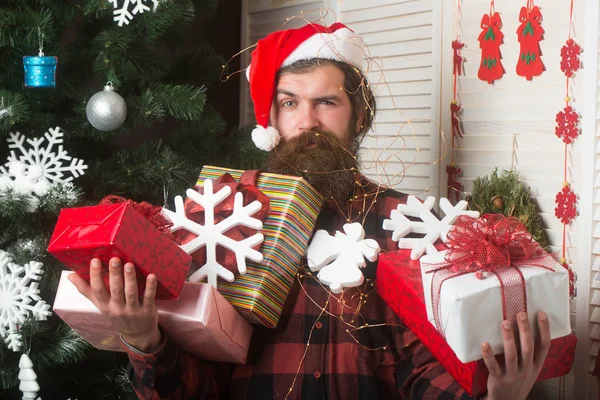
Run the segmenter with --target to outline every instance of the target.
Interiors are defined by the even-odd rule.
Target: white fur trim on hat
[[[252,139],[257,148],[266,151],[270,151],[278,145],[280,140],[280,136],[278,130],[269,125],[266,129],[260,125],[256,125],[252,132]]]
[[[360,36],[359,36],[347,28],[342,28],[330,33],[319,33],[315,34],[300,44],[284,61],[280,67],[284,67],[292,64],[297,61],[318,58],[335,60],[349,63],[362,70],[363,53],[364,43]]]

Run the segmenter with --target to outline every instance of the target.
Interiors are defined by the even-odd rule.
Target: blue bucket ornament
[[[32,88],[52,88],[56,87],[56,74],[58,62],[58,57],[54,56],[44,56],[42,52],[39,56],[24,56],[23,61],[25,73],[25,87]]]

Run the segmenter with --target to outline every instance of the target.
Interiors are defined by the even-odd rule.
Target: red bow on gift
[[[138,212],[144,216],[156,227],[164,234],[166,234],[171,240],[175,240],[170,230],[173,225],[169,218],[163,215],[161,206],[155,206],[150,203],[144,201],[139,203],[129,199],[114,195],[108,195],[99,202],[99,205],[108,205],[120,203],[126,203],[134,208]]]
[[[511,265],[519,265],[526,261],[528,265],[532,265],[532,259],[540,259],[542,264],[534,263],[533,265],[553,270],[553,259],[544,259],[548,254],[533,238],[521,221],[515,217],[506,217],[500,214],[486,214],[478,219],[466,216],[460,216],[448,234],[446,261],[441,268],[447,268],[451,271],[465,273],[476,272],[479,279],[483,278],[483,272],[492,272]]]
[[[442,284],[447,280],[468,273],[475,272],[478,279],[483,279],[483,272],[493,273],[498,279],[502,288],[503,318],[510,320],[516,335],[518,331],[516,317],[519,312],[527,310],[525,282],[519,266],[534,266],[554,271],[555,260],[536,242],[518,218],[505,216],[500,214],[485,214],[480,219],[460,215],[447,236],[448,240],[446,244],[448,249],[444,258],[445,262],[424,266],[426,273],[433,273],[431,284],[431,298],[435,323],[439,332],[443,334],[439,304]]]
[[[238,183],[230,174],[224,174],[213,182],[213,190],[216,194],[222,188],[227,186],[231,187],[231,194],[214,208],[214,223],[217,224],[232,215],[234,208],[234,200],[236,193],[242,192],[244,201],[243,205],[246,206],[256,200],[260,202],[262,206],[260,210],[251,217],[264,221],[268,213],[270,205],[270,199],[255,186],[260,171],[252,170],[243,172]],[[233,273],[237,273],[237,263],[235,253],[219,245],[216,250],[217,259],[221,265]],[[202,225],[204,224],[204,208],[188,198],[185,202],[185,209],[186,217]],[[256,233],[255,229],[244,226],[234,226],[224,234],[235,241],[239,241],[250,237]],[[187,243],[196,238],[196,234],[180,229],[172,234],[180,245]],[[191,254],[195,263],[202,267],[206,262],[206,246]],[[202,188],[196,187],[196,191],[203,192]],[[260,244],[254,247],[255,251],[260,248]]]

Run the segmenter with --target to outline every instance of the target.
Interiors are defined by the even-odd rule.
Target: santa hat
[[[251,64],[245,72],[250,85],[250,92],[254,105],[254,109],[257,124],[251,135],[256,147],[269,152],[279,143],[280,137],[279,132],[273,127],[268,125],[271,107],[275,90],[275,81],[276,75],[280,68],[290,65],[299,60],[305,60],[317,58],[335,60],[345,62],[362,70],[363,51],[364,43],[361,38],[343,24],[337,23],[327,27],[316,24],[309,24],[301,28],[278,31],[270,34],[258,42],[252,54]]]

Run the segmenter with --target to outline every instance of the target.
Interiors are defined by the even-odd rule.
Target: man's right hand
[[[126,263],[123,270],[121,259],[115,257],[109,261],[109,275],[110,293],[104,283],[102,272],[102,262],[98,259],[92,259],[90,265],[90,284],[74,272],[67,277],[76,286],[80,293],[92,301],[103,315],[108,318],[116,329],[121,333],[122,337],[127,343],[143,352],[150,353],[157,350],[162,342],[162,336],[158,326],[159,315],[155,302],[155,297],[157,286],[156,276],[152,274],[147,276],[144,296],[139,298],[135,270],[133,263]]]

